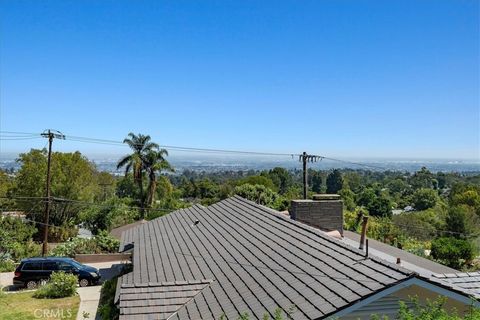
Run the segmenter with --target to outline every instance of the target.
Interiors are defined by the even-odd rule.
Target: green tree
[[[440,261],[448,266],[456,269],[460,269],[464,265],[470,262],[474,258],[475,254],[475,249],[473,245],[468,241],[463,239],[459,239],[452,237],[442,237],[436,239],[432,241],[431,248],[431,254],[433,258]]]
[[[148,175],[149,180],[147,197],[146,201],[147,205],[151,208],[155,197],[157,185],[157,173],[161,173],[163,171],[173,171],[173,169],[169,163],[165,158],[168,154],[167,150],[163,149],[157,150],[152,150],[147,153],[144,158],[144,167]]]
[[[254,175],[242,179],[238,181],[238,185],[248,184],[255,185],[262,185],[272,190],[277,190],[276,186],[270,177],[265,176],[261,175]]]
[[[387,217],[391,216],[393,203],[386,193],[379,190],[375,190],[371,188],[366,188],[361,192],[357,198],[357,204],[365,207],[372,216],[380,216]]]
[[[480,214],[480,192],[477,190],[473,188],[464,191],[452,195],[451,200],[451,205],[467,205],[474,209],[479,216]]]
[[[87,207],[81,212],[80,216],[83,226],[90,230],[94,234],[98,234],[100,231],[105,230],[109,231],[113,228],[134,222],[139,216],[138,210],[129,206],[128,199],[111,198],[99,205]]]
[[[70,200],[65,202],[54,201],[52,207],[50,218],[50,223],[59,226],[73,226],[77,221],[81,206],[75,201],[88,202],[93,202],[95,195],[98,190],[98,184],[96,180],[97,171],[93,163],[89,162],[80,152],[67,153],[57,152],[52,153],[51,174],[51,196],[58,198],[64,198]],[[47,154],[46,150],[32,149],[30,152],[21,154],[17,160],[21,165],[16,177],[16,185],[12,192],[14,195],[22,197],[36,197],[41,198],[45,196],[46,167],[47,159]],[[18,201],[18,207],[28,213],[29,218],[39,221],[43,218],[43,202],[39,201],[35,203],[22,201]],[[56,231],[49,228],[50,232]]]
[[[276,167],[274,168],[267,173],[269,177],[277,188],[280,194],[285,194],[288,190],[293,184],[293,179],[291,175],[286,169],[280,167]]]
[[[414,174],[410,179],[410,183],[414,189],[427,188],[433,188],[434,186],[434,180],[436,180],[434,176],[426,167],[422,167],[419,171],[415,172]]]
[[[285,210],[288,205],[285,198],[282,197],[272,190],[262,185],[242,184],[244,185],[237,186],[234,190],[234,194],[238,195],[244,198],[277,210]]]
[[[439,200],[437,192],[435,190],[424,188],[420,188],[415,191],[412,199],[414,208],[417,210],[425,210],[431,208],[432,208],[436,205],[438,200]]]
[[[323,184],[321,172],[316,170],[310,169],[307,176],[309,181],[308,182],[309,186],[311,186],[312,191],[316,193],[321,193]]]
[[[356,206],[354,198],[355,194],[347,187],[344,187],[339,193],[343,201],[344,206],[346,209],[351,211],[354,210]]]
[[[159,145],[151,141],[151,137],[149,135],[137,134],[130,132],[123,142],[129,146],[133,152],[131,154],[127,155],[120,159],[117,165],[117,169],[124,168],[126,177],[130,171],[132,171],[134,180],[138,187],[139,192],[138,197],[138,202],[141,208],[141,215],[144,216],[145,212],[146,197],[144,193],[144,188],[143,181],[145,165],[145,158],[148,153],[158,150]]]
[[[330,194],[335,194],[339,192],[343,187],[343,179],[340,170],[336,169],[335,169],[327,176],[326,183],[327,188],[326,192]]]

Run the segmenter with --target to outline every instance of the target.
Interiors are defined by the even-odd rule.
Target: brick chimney
[[[343,202],[338,194],[319,194],[313,196],[313,200],[292,200],[291,204],[290,213],[291,220],[292,219],[326,231],[337,230],[343,237]]]

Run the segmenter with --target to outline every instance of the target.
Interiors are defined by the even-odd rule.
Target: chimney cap
[[[340,195],[336,194],[317,194],[313,195],[313,200],[341,200]]]

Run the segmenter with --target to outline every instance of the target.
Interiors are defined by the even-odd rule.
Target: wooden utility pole
[[[317,162],[317,160],[321,160],[324,158],[323,157],[315,155],[309,155],[305,152],[304,152],[299,156],[299,160],[302,162],[303,166],[303,199],[307,199],[308,184],[307,173],[307,162]]]
[[[304,151],[302,155],[303,169],[303,199],[307,199],[308,182],[307,177],[307,153],[305,152]]]
[[[51,161],[52,143],[54,138],[65,139],[64,135],[58,132],[56,133],[49,129],[47,132],[42,133],[42,137],[48,138],[48,150],[47,167],[46,190],[46,199],[44,219],[44,233],[42,251],[42,255],[45,256],[48,251],[48,233],[49,219],[51,200],[50,188],[51,176]]]

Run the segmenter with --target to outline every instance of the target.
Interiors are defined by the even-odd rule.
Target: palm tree
[[[173,169],[169,163],[165,158],[168,154],[168,151],[164,149],[160,149],[158,150],[152,150],[145,156],[144,167],[148,175],[149,179],[147,198],[146,204],[150,207],[152,207],[156,190],[157,178],[156,174],[164,170],[173,171]]]
[[[123,142],[127,144],[132,149],[133,153],[125,156],[118,162],[117,169],[124,167],[126,177],[131,170],[133,173],[133,177],[139,188],[139,199],[142,217],[144,214],[145,198],[143,188],[143,171],[145,167],[145,158],[147,154],[158,149],[159,145],[151,141],[151,136],[140,134],[136,135],[130,132]]]

